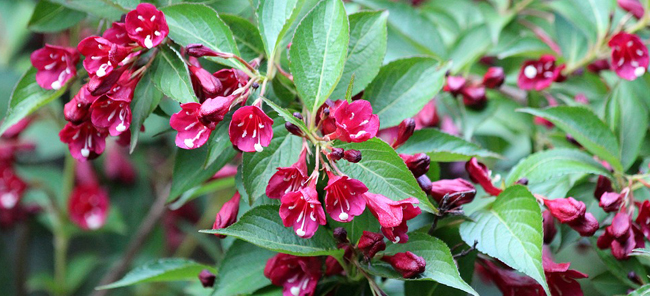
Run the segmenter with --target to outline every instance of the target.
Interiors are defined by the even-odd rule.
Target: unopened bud
[[[614,192],[607,192],[602,195],[599,202],[599,206],[606,212],[617,212],[620,208],[624,201],[625,197],[629,191],[629,188],[625,188],[627,189],[620,193]]]
[[[426,193],[427,193],[431,190],[432,186],[432,182],[431,181],[426,174],[424,174],[416,178],[416,180],[421,189]]]
[[[362,158],[361,152],[357,150],[348,150],[344,152],[344,159],[352,163],[358,163]]]
[[[528,185],[529,181],[527,178],[523,177],[516,181],[516,184],[524,185],[524,186]]]
[[[295,135],[301,137],[304,135],[302,131],[299,127],[288,121],[286,122],[285,123],[285,127],[290,133]]]
[[[584,203],[576,200],[572,196],[567,198],[563,198],[548,200],[550,199],[544,199],[544,204],[554,217],[558,219],[562,223],[569,223],[574,222],[580,219],[584,216],[586,211],[586,207]]]
[[[202,44],[189,44],[185,49],[187,54],[194,57],[212,56],[214,57],[229,58],[233,57],[233,55],[229,53],[225,53],[217,52],[213,50]]]
[[[364,230],[362,235],[357,244],[357,247],[361,252],[366,260],[370,260],[374,257],[376,253],[385,250],[386,246],[384,240],[384,236],[380,233],[369,232]]]
[[[296,118],[302,120],[303,120],[303,118],[302,114],[298,112],[294,112],[292,115]]]
[[[464,87],[466,82],[465,78],[461,76],[451,76],[447,77],[447,80],[445,85],[442,90],[450,93],[454,96],[458,95]]]
[[[555,219],[551,213],[547,210],[546,210],[542,213],[543,221],[543,239],[545,244],[550,244],[553,240],[555,236],[557,233],[557,229],[555,223]]]
[[[348,237],[347,236],[347,232],[345,228],[341,227],[338,227],[334,229],[333,234],[334,238],[336,239],[338,243],[349,243]]]
[[[426,262],[424,258],[420,257],[409,251],[402,253],[398,253],[392,256],[385,256],[381,259],[388,263],[405,278],[412,278],[425,271],[426,267]]]
[[[419,153],[414,155],[402,154],[399,155],[416,178],[427,173],[429,169],[430,163],[430,157],[423,153]]]
[[[200,272],[198,276],[200,281],[204,288],[214,287],[214,281],[215,283],[216,276],[206,269],[205,269]]]
[[[250,86],[254,89],[260,88],[259,87],[259,83],[255,82]]]
[[[432,186],[429,192],[433,198],[440,205],[450,209],[473,201],[476,194],[475,188],[472,184],[465,180],[460,178],[455,179],[445,179],[433,182],[432,181]]]
[[[488,88],[498,88],[504,83],[505,77],[503,68],[499,67],[490,67],[483,77],[483,85],[484,85]]]
[[[461,91],[463,98],[463,104],[467,107],[471,109],[478,110],[484,109],[487,103],[487,98],[485,92],[485,87],[479,85],[477,86],[465,86]]]
[[[415,120],[412,118],[407,118],[400,123],[398,127],[398,134],[397,139],[393,142],[391,146],[395,149],[402,145],[405,142],[411,137],[415,130],[416,124]]]
[[[335,146],[329,154],[329,159],[333,161],[337,161],[344,157],[344,149],[340,148],[335,148]]]

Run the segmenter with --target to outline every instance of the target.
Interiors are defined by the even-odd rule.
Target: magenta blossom
[[[497,196],[503,191],[492,184],[491,172],[486,165],[480,162],[474,157],[466,163],[465,168],[469,175],[471,181],[475,183],[479,183],[484,189],[487,193],[494,196]]]
[[[206,143],[212,131],[209,127],[203,124],[199,119],[199,115],[201,104],[193,102],[181,104],[182,110],[172,115],[170,119],[170,125],[174,130],[178,131],[177,135],[175,139],[176,146],[185,149],[194,149],[200,147]]]
[[[220,229],[225,228],[233,224],[237,221],[237,217],[239,210],[239,206],[241,197],[238,191],[230,200],[225,203],[217,214],[212,229]],[[215,234],[221,238],[225,238],[225,235]]]
[[[416,125],[415,129],[417,130],[428,127],[433,127],[438,125],[440,121],[437,111],[436,105],[436,101],[435,99],[428,102],[414,117]]]
[[[109,207],[109,201],[108,194],[96,184],[89,183],[89,184],[78,185],[74,189],[69,200],[68,207],[68,211],[70,216],[70,220],[84,230],[95,230],[102,227],[105,224]]]
[[[248,82],[249,78],[243,71],[236,69],[223,69],[214,73],[213,76],[219,80],[221,86],[221,90],[217,92],[217,95],[228,96],[238,89],[244,87]]]
[[[246,106],[237,110],[233,115],[229,128],[229,136],[232,143],[234,145],[239,149],[245,152],[263,152],[263,147],[267,147],[270,143],[273,136],[273,120],[267,115],[257,106]]]
[[[42,88],[58,90],[70,79],[76,75],[76,64],[79,60],[79,55],[74,48],[63,47],[46,44],[44,48],[39,49],[33,52],[30,57],[32,65],[37,69],[36,81]]]
[[[283,286],[283,296],[310,296],[314,294],[318,281],[322,275],[321,267],[323,262],[317,257],[300,257],[292,255],[279,253],[267,261],[264,271],[264,275],[271,280],[272,285]]]
[[[644,9],[643,5],[638,1],[640,0],[617,0],[617,4],[624,10],[632,14],[635,18],[639,19],[643,17],[644,13]]]
[[[376,136],[379,128],[379,119],[377,115],[372,113],[372,106],[368,101],[362,100],[358,100],[351,103],[344,101],[337,107],[333,115],[336,122],[336,126],[337,128],[332,138],[347,142],[363,142]]]
[[[11,209],[15,207],[23,196],[23,194],[27,187],[27,185],[20,177],[16,175],[13,169],[9,166],[3,165],[0,171],[0,209]]]
[[[135,10],[130,11],[126,16],[125,21],[125,29],[129,37],[143,47],[149,49],[160,44],[170,32],[164,15],[161,11],[157,10],[154,5],[146,3],[142,3],[137,6]]]
[[[285,194],[281,199],[281,204],[279,213],[285,227],[292,226],[296,234],[303,238],[308,238],[312,237],[320,225],[326,225],[326,217],[320,202],[318,199],[318,194],[315,189],[315,183],[312,183],[310,186],[303,188],[298,191]]]
[[[394,201],[380,194],[366,193],[364,196],[366,200],[366,204],[372,213],[378,220],[382,228],[383,234],[390,240],[396,243],[404,243],[408,241],[408,235],[406,234],[408,230],[407,221],[414,218],[421,213],[421,209],[415,206],[420,201],[412,197],[399,201]]]
[[[366,206],[366,202],[363,196],[368,190],[368,189],[362,182],[355,179],[351,179],[346,176],[336,176],[329,171],[327,172],[329,178],[328,185],[324,188],[326,192],[325,203],[328,214],[336,221],[343,222],[350,222],[356,216],[362,214]]]
[[[382,260],[389,263],[397,271],[405,278],[413,278],[425,271],[426,267],[426,263],[425,259],[409,251],[407,251],[402,253],[398,253],[391,256],[384,256]]]
[[[128,35],[127,30],[126,32],[125,24],[120,22],[113,22],[111,27],[104,31],[102,37],[115,44],[121,46],[127,46],[128,44],[133,42]]]
[[[83,61],[84,67],[90,75],[96,75],[99,77],[103,77],[110,73],[115,68],[130,54],[131,49],[117,45],[102,37],[94,36],[90,36],[80,41],[77,47],[80,53],[87,57]]]
[[[612,64],[611,66],[618,76],[627,80],[634,80],[646,73],[650,60],[647,48],[643,42],[638,36],[624,32],[620,32],[612,37],[608,43],[609,47],[612,48],[611,56]]]
[[[106,128],[111,136],[116,136],[129,129],[131,121],[131,116],[130,102],[127,101],[115,100],[107,96],[102,96],[93,103],[91,107],[92,112],[91,115],[92,124],[99,128]]]
[[[69,123],[60,131],[59,135],[61,142],[68,144],[69,149],[73,157],[78,160],[83,161],[96,158],[105,150],[105,139],[108,134],[106,130],[97,128],[90,121],[86,121],[78,125],[76,125]]]
[[[521,68],[517,82],[518,86],[522,89],[527,90],[535,90],[539,91],[548,87],[559,77],[562,67],[556,67],[555,62],[555,57],[551,55],[542,55],[538,61],[531,60],[525,61]]]
[[[266,188],[266,194],[269,198],[276,199],[281,199],[285,194],[297,191],[304,187],[308,177],[306,159],[306,151],[304,148],[297,162],[289,167],[283,167],[277,168],[277,172],[271,177]]]

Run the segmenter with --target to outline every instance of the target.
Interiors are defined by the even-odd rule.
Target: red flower
[[[475,188],[472,184],[465,180],[460,178],[455,179],[445,179],[437,181],[431,183],[431,188],[430,193],[433,198],[439,205],[446,204],[448,208],[451,208],[472,202],[476,194]],[[445,196],[447,196],[447,200],[445,202]]]
[[[351,179],[346,176],[337,176],[328,171],[327,172],[329,178],[328,185],[324,188],[326,192],[325,201],[326,209],[328,213],[335,221],[344,222],[350,222],[356,216],[362,214],[366,206],[366,202],[362,195],[368,191],[368,188],[361,182],[355,179]]]
[[[642,4],[637,0],[617,0],[618,5],[624,10],[632,14],[635,18],[639,19],[643,17],[644,13],[644,8]]]
[[[117,136],[129,129],[131,121],[131,116],[130,101],[115,100],[107,96],[102,96],[93,103],[91,107],[92,112],[91,115],[92,124],[99,128],[108,129],[110,136]]]
[[[484,259],[480,259],[475,266],[478,274],[493,281],[504,296],[544,296],[546,295],[541,285],[538,284],[534,279],[520,274],[513,270],[506,268],[501,268],[494,263]]]
[[[400,123],[397,128],[397,134],[394,141],[392,142],[391,146],[395,149],[399,147],[404,143],[411,137],[415,130],[416,126],[416,121],[411,118],[407,118]],[[435,108],[434,111],[435,113]]]
[[[169,29],[163,13],[157,9],[154,5],[146,3],[142,3],[137,6],[135,10],[130,11],[126,16],[125,21],[125,28],[128,35],[131,39],[135,41],[141,46],[149,49],[160,44],[169,33]]]
[[[306,159],[306,150],[303,149],[299,158],[298,161],[289,167],[283,167],[277,168],[277,172],[271,177],[266,188],[266,194],[269,198],[276,199],[281,199],[286,194],[290,192],[295,192],[304,187],[305,184],[308,178]]]
[[[69,149],[73,157],[78,160],[83,161],[96,158],[104,151],[105,145],[105,139],[108,134],[106,130],[96,128],[90,121],[86,121],[78,125],[76,125],[69,123],[60,131],[59,135],[61,142],[68,144]]]
[[[427,173],[429,169],[430,165],[430,157],[423,153],[418,153],[413,155],[403,154],[399,154],[399,155],[405,163],[407,167],[412,173],[416,178],[421,176]]]
[[[79,95],[83,92],[85,88],[82,88],[76,96],[72,98],[69,102],[65,104],[63,112],[65,120],[74,124],[80,124],[88,120],[90,113],[89,111],[90,105],[85,105],[80,102]]]
[[[583,295],[580,284],[575,279],[587,278],[588,275],[578,271],[569,269],[571,263],[555,263],[550,257],[549,251],[544,248],[542,260],[545,275],[552,296],[579,296]]]
[[[121,46],[125,46],[130,43],[133,42],[128,35],[127,30],[126,32],[125,24],[120,22],[113,22],[111,27],[104,31],[102,37],[115,44]]]
[[[290,192],[286,194],[281,198],[280,215],[283,221],[285,227],[292,226],[296,234],[303,238],[308,238],[312,237],[320,225],[325,225],[327,221],[321,204],[318,198],[318,194],[315,189],[315,183],[296,192]]]
[[[646,238],[650,240],[650,200],[646,200],[639,206],[639,210],[638,215],[635,221],[639,226],[640,230]]]
[[[133,71],[127,70],[122,73],[117,81],[106,93],[109,97],[115,100],[119,100],[127,102],[131,102],[138,82],[140,79],[139,75],[138,77],[131,78]]]
[[[46,44],[44,48],[39,49],[33,52],[30,57],[32,65],[37,69],[36,77],[36,81],[43,89],[53,89],[58,90],[70,79],[76,75],[76,64],[79,60],[79,55],[75,48],[62,47]]]
[[[571,197],[566,198],[562,198],[556,199],[551,200],[547,199],[544,200],[544,204],[555,218],[556,218],[562,223],[569,223],[574,222],[584,217],[586,211],[586,207],[584,203],[580,201],[578,201]]]
[[[608,70],[611,68],[607,59],[599,59],[594,61],[591,64],[587,65],[587,69],[592,72],[597,73],[604,70]]]
[[[409,198],[399,201],[394,201],[380,194],[368,193],[363,195],[366,199],[366,203],[371,212],[378,220],[382,228],[382,233],[390,240],[396,243],[406,243],[408,240],[407,230],[408,231],[407,221],[414,218],[421,213],[421,209],[414,205],[420,202],[414,198]]]
[[[599,202],[599,206],[606,212],[617,212],[620,208],[623,203],[629,192],[629,188],[625,188],[620,194],[616,192],[607,192],[602,195]]]
[[[366,231],[364,230],[362,235],[357,244],[357,247],[361,252],[366,260],[370,260],[374,257],[376,253],[385,250],[386,246],[385,242],[383,240],[384,236],[382,234]]]
[[[483,85],[488,88],[497,88],[501,86],[504,82],[505,78],[505,76],[503,68],[499,67],[490,67],[484,75],[483,80]]]
[[[279,253],[268,260],[264,270],[264,275],[271,280],[272,285],[283,286],[283,295],[288,296],[310,296],[314,294],[316,287],[318,281],[322,275],[321,267],[322,263],[318,257],[300,257],[292,255]]]
[[[213,76],[217,78],[220,82],[222,87],[220,92],[216,94],[223,96],[228,96],[238,89],[241,88],[247,84],[250,78],[242,71],[237,69],[223,69],[214,73]]]
[[[612,67],[618,76],[627,80],[634,80],[645,73],[650,61],[647,48],[643,42],[638,36],[624,32],[620,32],[612,37],[608,43],[609,47],[612,48],[611,58],[612,62]]]
[[[405,252],[396,254],[391,256],[383,256],[382,260],[389,263],[397,271],[405,278],[413,278],[426,270],[426,261],[421,257],[416,255],[409,251]]]
[[[340,100],[334,101],[327,99],[321,106],[317,112],[318,115],[316,123],[318,127],[319,126],[322,133],[324,135],[332,134],[337,130],[336,121],[333,116],[338,106],[342,104],[344,100]]]
[[[247,152],[263,152],[263,147],[267,147],[270,143],[273,136],[273,127],[272,129],[273,120],[269,117],[257,106],[246,106],[239,109],[233,114],[229,129],[229,136],[232,144],[242,151]]]
[[[464,87],[466,82],[465,78],[461,76],[451,76],[447,77],[446,83],[443,88],[443,91],[451,93],[454,96],[458,95]]]
[[[76,185],[69,200],[68,207],[68,211],[70,216],[70,220],[76,224],[81,228],[85,230],[95,230],[102,227],[105,224],[109,207],[109,203],[108,194],[96,184],[90,184]]]
[[[347,142],[363,142],[376,136],[379,128],[379,121],[378,116],[372,113],[372,107],[368,101],[362,100],[357,100],[350,104],[346,101],[342,101],[340,105],[336,109],[334,113],[334,118],[336,122],[337,129],[332,138]]]
[[[90,36],[80,41],[77,47],[78,51],[86,57],[83,62],[84,67],[87,71],[89,75],[96,75],[99,77],[103,77],[112,72],[114,68],[118,66],[131,52],[130,48],[128,48],[117,45],[102,37],[94,36]]]
[[[610,179],[602,175],[599,175],[594,193],[594,197],[598,200],[600,200],[601,196],[606,192],[610,192],[614,190],[613,189],[612,184]]]
[[[440,121],[437,112],[436,105],[436,101],[435,99],[428,102],[414,117],[416,125],[416,130],[428,127],[433,127],[438,125]]]
[[[546,210],[542,212],[543,224],[543,235],[544,243],[546,244],[550,244],[557,233],[557,229],[555,223],[555,219],[551,213],[550,211]]]
[[[463,104],[470,109],[479,110],[483,109],[487,103],[487,98],[485,94],[485,86],[479,85],[471,85],[463,87],[461,91],[463,98]]]
[[[474,157],[466,163],[465,168],[469,175],[470,179],[472,182],[480,184],[487,193],[494,196],[498,196],[502,191],[502,190],[494,186],[490,177],[491,173],[488,169],[486,165],[480,162]]]
[[[555,57],[551,55],[542,55],[539,60],[535,61],[531,60],[525,61],[521,68],[517,83],[520,88],[526,90],[530,90],[534,89],[539,91],[548,87],[553,83],[560,74],[561,67],[556,67],[555,62]]]
[[[239,206],[241,197],[239,193],[240,192],[236,192],[233,197],[222,206],[220,210],[217,214],[212,229],[216,230],[219,229],[225,228],[233,224],[237,221],[237,217],[239,210]],[[221,238],[225,238],[225,235],[215,234]]]
[[[194,102],[181,104],[181,111],[172,115],[170,119],[170,126],[178,132],[175,139],[176,146],[185,149],[194,149],[200,147],[206,143],[212,131],[208,126],[204,125],[200,118],[199,120],[201,104]]]
[[[605,232],[597,239],[597,246],[601,249],[610,248],[613,256],[618,259],[621,260],[627,259],[630,253],[636,248],[643,248],[645,245],[642,229],[636,225],[632,223],[631,218],[626,212],[620,212],[616,214],[612,220],[611,225],[605,228]]]
[[[15,207],[23,196],[23,194],[27,187],[27,185],[20,177],[16,175],[13,169],[9,166],[3,165],[0,169],[0,209],[11,209]]]

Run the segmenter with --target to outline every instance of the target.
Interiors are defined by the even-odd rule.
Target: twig
[[[21,223],[17,229],[18,234],[16,247],[16,260],[15,271],[16,295],[19,296],[24,296],[28,295],[26,288],[27,272],[28,263],[29,243],[29,236],[30,228],[29,223]]]

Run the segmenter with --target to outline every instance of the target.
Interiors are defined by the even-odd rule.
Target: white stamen
[[[57,80],[58,81],[54,81],[51,85],[52,89],[57,90],[61,88],[62,84],[61,82]]]
[[[244,138],[246,137],[247,133],[247,132],[245,129],[241,137]]]
[[[151,23],[152,22],[155,20],[156,16],[154,14],[150,19]]]
[[[633,41],[629,40],[631,41],[628,41],[626,45],[628,46],[626,47],[631,47],[633,45]]]
[[[96,211],[94,211],[86,215],[85,219],[87,225],[89,229],[97,229],[102,226],[102,221],[101,214]]]
[[[44,67],[45,70],[50,70],[57,64],[56,60],[55,62],[52,62],[52,63],[45,66]]]
[[[139,15],[138,18],[139,20],[144,21],[144,20],[143,16]]]
[[[185,146],[187,146],[189,148],[193,148],[194,145],[193,140],[194,139],[185,139],[184,142]]]
[[[354,112],[351,112],[350,120],[352,120],[354,118],[355,114]]]
[[[162,34],[158,31],[154,31],[154,35],[156,36],[160,36]]]
[[[290,291],[291,295],[298,296],[300,292],[300,288],[296,286],[292,287],[291,286]]]
[[[126,130],[126,125],[125,127],[124,122],[121,122],[116,128],[116,129],[118,132],[122,132]]]
[[[87,158],[89,155],[89,150],[86,148],[84,148],[80,150],[81,155],[85,158]]]
[[[244,122],[243,121],[236,126],[239,127],[240,127],[244,125]]]
[[[249,116],[249,119],[252,119],[253,115],[251,113]]]
[[[10,192],[8,192],[3,194],[0,197],[0,204],[6,209],[11,209],[15,206],[18,201],[18,199],[16,195]]]
[[[533,65],[529,65],[524,68],[524,76],[525,76],[530,79],[532,79],[536,77],[537,75],[537,70]]]
[[[258,124],[258,125],[260,129],[263,129],[265,126],[261,123]]]
[[[261,143],[256,143],[254,146],[254,147],[256,151],[257,152],[261,152],[263,151],[263,147],[259,144]]]
[[[140,27],[137,27],[135,30],[136,33],[138,33],[144,30]]]
[[[306,234],[304,230],[300,229],[298,229],[297,231],[296,229],[296,234],[301,237],[304,236],[306,235],[304,234]],[[296,293],[295,295],[297,295]]]
[[[638,67],[634,70],[634,74],[638,77],[642,76],[645,73],[646,69],[642,67]]]
[[[343,212],[342,211],[339,215],[339,219],[342,220],[346,220],[350,217],[349,216],[347,213]]]
[[[186,130],[186,131],[195,126],[198,122],[193,122],[193,123],[185,127],[184,130]]]
[[[358,125],[364,125],[368,123],[369,121],[370,120],[365,120]]]
[[[94,60],[99,60],[103,58],[100,56],[91,56],[91,59]]]
[[[639,64],[636,60],[633,60],[629,63],[634,67],[638,67],[639,65]]]
[[[310,219],[315,222],[316,220],[315,213],[313,210],[310,214]]]
[[[636,52],[638,56],[643,56],[643,51],[639,49],[637,49]]]
[[[392,242],[397,243],[399,243],[400,239],[400,237],[398,236],[396,236],[394,241]]]
[[[622,66],[625,61],[625,59],[623,58],[619,60],[618,65],[619,67]]]
[[[153,43],[152,40],[151,35],[147,35],[144,41],[145,47],[147,47],[149,49],[153,47]]]
[[[364,134],[368,133],[367,132],[362,130],[363,131],[361,131],[354,135],[352,135],[352,137],[357,138],[363,135]]]
[[[257,130],[255,129],[254,128],[252,138],[256,138],[257,134]]]

